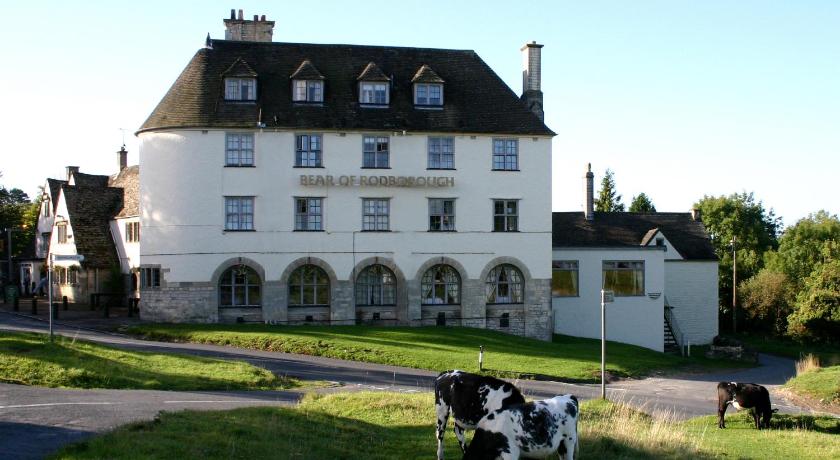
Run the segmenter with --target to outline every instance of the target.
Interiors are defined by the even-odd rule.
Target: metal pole
[[[7,253],[8,263],[8,279],[9,285],[12,285],[14,278],[13,274],[12,253],[12,229],[7,227],[6,231],[7,235],[8,247]]]
[[[48,271],[48,285],[49,325],[49,336],[51,343],[53,340],[53,290],[52,275],[54,260],[54,254],[50,254],[49,258]]]
[[[732,240],[733,258],[733,294],[732,303],[733,319],[733,323],[732,327],[733,333],[737,333],[737,272],[736,245],[737,241],[734,235]]]
[[[479,349],[480,349],[479,356],[479,370],[480,372],[483,371],[483,355],[484,349],[483,351],[483,346],[480,346]]]
[[[601,294],[601,399],[606,399],[605,386],[605,364],[606,342],[605,338],[606,332],[605,321],[606,323],[605,312],[605,299],[604,292],[602,289]]]

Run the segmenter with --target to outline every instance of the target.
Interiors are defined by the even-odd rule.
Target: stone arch
[[[428,269],[436,265],[448,265],[454,268],[458,273],[462,281],[469,279],[466,270],[461,263],[451,258],[444,256],[439,256],[430,259],[423,263],[419,268],[414,279],[419,281]]]
[[[213,273],[210,282],[218,285],[221,275],[228,269],[234,266],[242,264],[246,265],[255,270],[264,284],[266,281],[266,277],[265,270],[262,265],[252,259],[245,257],[233,257],[235,258],[230,258],[221,263]]]
[[[330,265],[325,261],[316,257],[301,257],[289,263],[285,270],[281,274],[279,281],[287,286],[289,277],[293,271],[305,265],[313,265],[322,269],[328,276],[332,291],[335,285],[337,285],[338,281],[337,275]]]
[[[357,275],[363,270],[369,266],[378,264],[387,267],[393,272],[396,277],[398,282],[405,285],[406,281],[405,275],[402,271],[391,258],[381,257],[375,256],[377,257],[369,257],[357,263],[348,277],[353,283],[355,283]],[[398,283],[398,291],[400,287]]]
[[[266,281],[265,270],[263,266],[254,260],[246,257],[232,257],[222,262],[213,273],[211,280],[213,288],[216,310],[218,313],[217,320],[220,322],[239,322],[240,320],[263,322],[263,311],[266,306],[265,294],[266,292]],[[253,306],[249,305],[243,306],[223,306],[221,300],[221,295],[220,285],[222,281],[222,275],[228,270],[239,265],[244,265],[251,269],[256,273],[260,280],[260,304]]]
[[[499,265],[506,264],[512,265],[518,269],[522,274],[526,283],[530,283],[532,280],[531,274],[526,265],[516,258],[508,256],[501,256],[493,259],[487,263],[481,273],[479,280],[483,283],[486,279],[487,276],[492,269]]]
[[[409,287],[404,273],[391,258],[378,256],[363,259],[355,265],[348,277],[352,294],[353,294],[352,303],[353,313],[355,317],[359,314],[364,314],[363,309],[361,312],[356,305],[356,293],[355,289],[357,277],[363,270],[373,265],[379,264],[391,270],[396,278],[396,300],[395,313],[398,324],[407,324],[409,319],[408,308],[408,295]]]

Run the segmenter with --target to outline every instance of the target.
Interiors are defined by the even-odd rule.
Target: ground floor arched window
[[[369,305],[374,306],[391,306],[396,304],[396,278],[393,272],[388,268],[382,265],[376,264],[367,267],[358,274],[355,285],[356,305],[363,306]]]
[[[523,303],[523,295],[524,285],[522,273],[515,266],[508,264],[503,264],[493,268],[488,274],[485,281],[486,291],[486,302],[489,304],[516,304]]]
[[[236,265],[226,270],[219,279],[220,306],[225,307],[257,307],[261,306],[261,281],[260,277],[256,271],[246,265]]]
[[[423,275],[421,281],[421,303],[424,305],[456,305],[460,303],[461,280],[457,270],[450,266],[443,264],[439,264],[428,269]]]
[[[295,269],[289,277],[288,288],[289,289],[288,304],[291,307],[316,306],[328,306],[330,303],[330,288],[329,279],[325,271],[316,265],[307,264]]]

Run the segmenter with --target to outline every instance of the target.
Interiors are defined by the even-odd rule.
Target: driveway
[[[0,458],[38,458],[66,444],[129,422],[150,419],[161,410],[200,409],[218,409],[257,405],[288,405],[297,401],[300,393],[288,392],[180,392],[129,390],[73,390],[0,384]],[[56,323],[54,331],[59,334],[131,350],[185,354],[223,359],[246,361],[276,373],[306,380],[333,381],[343,386],[318,391],[379,390],[414,392],[432,390],[435,372],[430,371],[293,354],[259,351],[212,345],[145,341],[121,335]],[[724,373],[680,375],[619,382],[607,385],[608,399],[626,402],[651,414],[667,413],[679,419],[716,414],[716,382],[721,381],[747,381],[765,384],[773,393],[774,406],[787,413],[809,413],[809,410],[792,405],[775,390],[794,373],[793,360],[761,355],[761,367]],[[599,385],[541,381],[515,381],[527,396],[542,398],[572,392],[584,400],[599,397]],[[43,321],[0,311],[0,330],[45,332],[47,327]]]

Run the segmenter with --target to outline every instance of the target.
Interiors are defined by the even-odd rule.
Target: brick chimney
[[[120,171],[124,170],[127,166],[127,151],[124,144],[123,144],[120,149],[118,152],[117,150],[119,162],[119,171]]]
[[[587,171],[584,177],[585,179],[585,192],[584,215],[586,219],[590,221],[594,219],[594,175],[591,170],[591,162],[587,166]]]
[[[541,48],[545,45],[537,44],[534,40],[521,48],[523,60],[523,89],[521,98],[529,109],[542,121],[544,120],[543,101],[543,94],[541,90]]]
[[[691,217],[693,221],[702,221],[701,210],[697,208],[693,208],[690,212],[691,212]]]
[[[78,173],[80,168],[79,166],[66,166],[66,180],[69,182],[73,174]]]
[[[239,8],[237,17],[235,10],[231,9],[230,19],[223,19],[225,27],[225,40],[240,41],[265,42],[271,42],[275,21],[267,21],[265,15],[260,16],[254,15],[252,20],[245,20],[243,16],[243,10]]]

